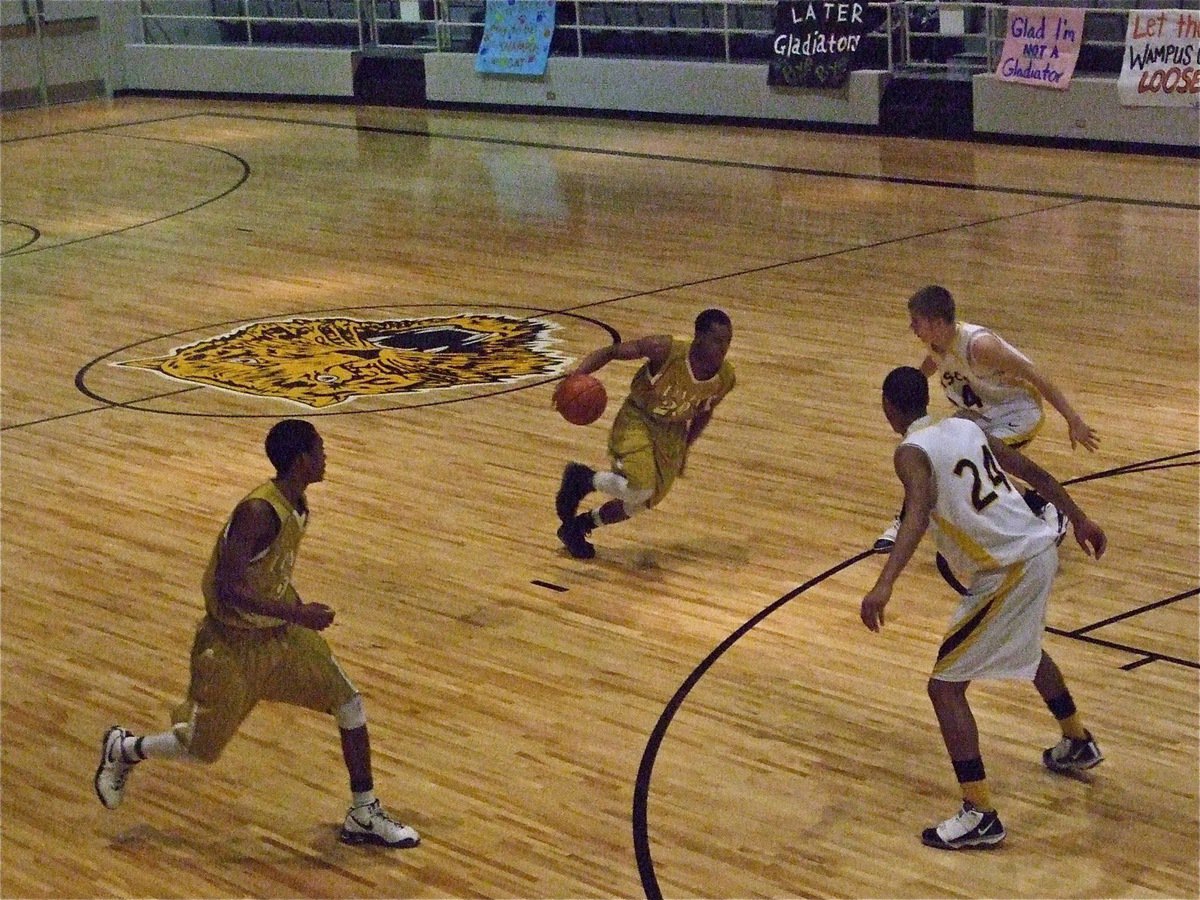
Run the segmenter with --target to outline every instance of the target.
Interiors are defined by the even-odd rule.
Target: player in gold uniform
[[[894,454],[894,467],[904,487],[906,509],[892,553],[860,606],[861,621],[872,631],[879,632],[895,581],[910,560],[931,522],[935,528],[938,547],[968,579],[968,588],[950,622],[928,682],[928,691],[963,797],[959,813],[922,833],[924,844],[944,850],[993,845],[1002,841],[1006,833],[992,804],[981,755],[977,725],[965,694],[973,678],[1030,680],[1061,727],[1062,740],[1043,752],[1043,764],[1054,772],[1074,773],[1097,765],[1104,759],[1093,736],[1085,729],[1059,668],[1041,646],[1047,603],[1058,561],[1055,530],[1034,514],[1009,480],[1015,474],[1033,485],[1066,513],[1084,552],[1099,558],[1106,548],[1106,536],[1049,473],[971,421],[950,417],[935,423],[928,413],[929,387],[925,374],[913,367],[899,367],[883,383],[883,409],[890,426],[904,438]]]
[[[218,758],[247,715],[260,700],[281,702],[334,715],[340,730],[343,755],[350,777],[352,801],[340,834],[346,843],[373,843],[391,847],[413,847],[419,843],[417,832],[390,818],[374,795],[369,738],[361,696],[345,675],[320,632],[333,623],[334,611],[324,604],[303,602],[291,584],[291,574],[308,518],[305,488],[323,479],[325,467],[323,440],[309,421],[292,419],[276,423],[265,440],[266,454],[276,469],[276,477],[256,488],[237,505],[217,540],[202,581],[206,614],[198,625],[191,652],[191,676],[186,700],[172,712],[173,728],[160,734],[137,736],[114,724],[104,735],[94,785],[101,803],[110,810],[120,804],[131,768],[146,758],[175,758],[211,763]]]
[[[594,558],[595,549],[586,536],[598,526],[618,523],[661,502],[685,467],[689,449],[710,422],[715,407],[735,385],[734,369],[726,357],[732,338],[731,318],[720,309],[708,309],[696,316],[691,342],[660,334],[622,342],[593,351],[581,360],[574,373],[591,374],[613,360],[646,359],[633,379],[630,392],[614,420],[608,444],[613,471],[601,473],[574,461],[565,467],[556,499],[556,510],[562,522],[557,535],[574,558]],[[577,513],[580,502],[592,491],[600,491],[612,498],[592,511]]]

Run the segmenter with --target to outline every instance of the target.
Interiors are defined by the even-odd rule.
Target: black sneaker
[[[1086,732],[1085,739],[1073,739],[1064,736],[1057,745],[1045,750],[1043,754],[1044,765],[1051,770],[1059,773],[1077,772],[1092,768],[1105,759],[1090,732]]]
[[[565,466],[555,502],[557,513],[561,521],[565,524],[574,517],[583,498],[594,489],[593,480],[596,471],[583,464],[572,462]]]
[[[889,553],[893,549],[901,522],[901,517],[898,515],[874,543],[872,549],[879,553]]]
[[[1006,835],[1004,828],[995,811],[982,811],[977,809],[968,801],[964,801],[958,814],[934,827],[925,829],[922,834],[922,841],[925,845],[939,849],[954,850],[968,848],[984,848],[996,845],[1003,841]]]
[[[590,559],[595,557],[595,548],[585,537],[591,529],[590,516],[586,513],[571,518],[562,524],[557,531],[557,535],[572,556],[578,559]]]

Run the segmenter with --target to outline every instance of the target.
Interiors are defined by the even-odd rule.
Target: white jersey
[[[978,421],[985,431],[1010,443],[1028,440],[1040,428],[1043,418],[1040,396],[1034,387],[1023,380],[993,369],[973,364],[970,344],[981,334],[991,334],[1006,348],[1028,362],[1027,357],[990,330],[978,325],[961,322],[956,325],[955,337],[945,353],[930,352],[940,370],[940,380],[946,396],[962,414]]]
[[[1049,525],[1032,513],[1022,496],[999,466],[979,425],[967,419],[951,417],[936,423],[928,416],[910,425],[901,445],[914,446],[923,452],[930,462],[936,490],[936,500],[932,515],[938,548],[955,572],[971,576],[1030,559],[1054,544],[1057,534]]]

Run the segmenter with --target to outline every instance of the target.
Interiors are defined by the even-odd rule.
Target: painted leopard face
[[[288,400],[319,409],[364,396],[425,391],[481,384],[496,384],[563,371],[568,359],[550,347],[555,323],[490,314],[461,314],[450,316],[376,321],[338,317],[293,319],[253,323],[224,334],[175,349],[166,356],[121,361],[115,365],[153,370],[174,378],[246,394]]]

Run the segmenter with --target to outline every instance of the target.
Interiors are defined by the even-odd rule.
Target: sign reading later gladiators
[[[783,0],[776,5],[773,51],[768,70],[768,84],[781,86],[835,88],[845,84],[867,31],[867,4],[862,2],[791,2]]]

